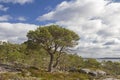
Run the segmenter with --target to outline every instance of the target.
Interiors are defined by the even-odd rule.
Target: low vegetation
[[[65,51],[62,51],[62,57],[59,57],[59,62],[55,68],[53,68],[52,69],[52,71],[50,71],[51,69],[48,69],[50,65],[50,56],[48,52],[43,46],[41,48],[41,45],[36,45],[41,43],[34,43],[28,42],[28,41],[21,44],[15,44],[8,42],[2,42],[1,40],[0,45],[0,80],[95,80],[101,80],[106,77],[116,77],[120,79],[120,64],[119,62],[115,62],[107,61],[100,62],[95,59],[86,59],[86,60],[76,54],[70,54]],[[95,76],[88,74],[80,72],[81,69],[88,69],[96,71],[97,70],[101,70],[106,72],[107,74],[104,76]],[[52,63],[54,63],[56,63],[56,59],[59,55],[61,53],[57,51],[59,50],[55,50],[55,54],[53,53],[51,54],[54,54],[54,59],[53,57]],[[11,71],[3,72],[3,69],[2,65],[8,65],[4,67],[6,70],[13,68],[17,71]],[[67,44],[63,43],[65,44],[60,45],[60,50],[61,46],[67,46],[64,48],[68,48]],[[55,28],[57,27],[53,27],[51,28]],[[52,64],[52,68],[53,66],[53,64]],[[71,47],[73,46],[68,46]],[[71,37],[70,39],[72,39]],[[59,38],[58,40],[60,40]],[[45,43],[44,45],[46,45]],[[51,49],[50,51],[52,51]],[[57,39],[56,40],[57,42]],[[54,45],[54,42],[53,43]]]

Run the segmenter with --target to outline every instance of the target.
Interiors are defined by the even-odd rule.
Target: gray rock
[[[89,74],[93,76],[106,76],[106,72],[101,70],[93,70],[85,68],[82,68],[82,70],[81,68],[79,72],[86,73],[84,74]]]
[[[91,70],[89,69],[84,68],[79,70],[81,71],[79,72],[86,73],[87,74],[91,72]]]
[[[18,72],[15,68],[9,65],[5,64],[0,64],[0,73],[13,72]]]
[[[101,70],[96,70],[97,74],[101,76],[106,76],[106,72]]]
[[[68,70],[71,72],[79,72],[76,68],[72,67]]]
[[[89,74],[93,76],[97,76],[99,74],[95,71],[91,71],[87,74]]]
[[[120,79],[110,78],[106,78],[104,79],[102,80],[120,80]]]

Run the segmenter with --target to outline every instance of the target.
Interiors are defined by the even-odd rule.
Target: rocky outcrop
[[[81,68],[79,72],[89,74],[93,76],[106,76],[106,72],[101,70],[94,70],[82,68],[82,70]]]
[[[87,74],[91,72],[91,70],[89,69],[83,68],[82,70],[81,68],[79,72],[86,73]]]
[[[95,71],[91,71],[87,74],[89,74],[93,76],[98,76],[98,73]]]
[[[16,68],[12,66],[5,64],[0,64],[0,73],[13,72],[18,72],[20,71]]]
[[[100,70],[96,70],[97,74],[101,76],[105,76],[107,73],[104,71]]]
[[[120,80],[120,79],[112,78],[106,78],[104,79],[102,80]]]

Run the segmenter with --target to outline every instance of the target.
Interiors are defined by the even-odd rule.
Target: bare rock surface
[[[0,64],[0,73],[13,72],[18,72],[18,70],[12,66],[5,64]]]
[[[106,72],[102,70],[93,70],[85,68],[81,69],[80,68],[80,72],[92,75],[93,76],[106,76]]]
[[[120,80],[120,79],[112,78],[106,78],[104,79],[102,80]]]

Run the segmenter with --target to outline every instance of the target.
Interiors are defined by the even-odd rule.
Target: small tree
[[[52,25],[48,26],[40,27],[33,31],[29,31],[27,35],[28,39],[29,42],[35,44],[35,45],[39,45],[44,49],[46,50],[50,57],[50,61],[48,67],[48,71],[51,72],[53,68],[55,68],[58,64],[61,56],[64,50],[68,48],[68,47],[72,47],[77,44],[78,39],[79,41],[79,36],[74,32],[65,28],[63,28],[57,25]]]

